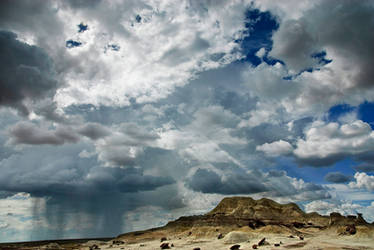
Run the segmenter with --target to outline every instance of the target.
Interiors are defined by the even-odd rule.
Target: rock
[[[125,244],[125,242],[120,240],[113,240],[112,243],[114,245],[118,245]]]
[[[160,242],[166,241],[168,239],[166,237],[162,237],[160,240]]]
[[[202,250],[198,247],[194,248],[192,249],[194,250]]]
[[[252,249],[257,249],[259,247],[255,244],[253,244],[252,247]]]
[[[236,250],[240,249],[240,245],[237,244],[232,246],[231,245],[230,250]]]
[[[356,228],[354,224],[350,225],[349,224],[346,228],[346,232],[351,235],[357,234],[356,233]]]
[[[188,234],[188,236],[191,236],[192,234],[191,230]]]
[[[258,246],[261,246],[265,244],[265,242],[266,238],[261,239],[258,243]]]
[[[223,234],[221,232],[217,237],[217,239],[222,239],[223,238]]]
[[[304,237],[303,236],[299,236],[300,241],[301,240],[304,240]]]
[[[274,244],[275,247],[279,247],[281,245],[277,243]]]
[[[230,243],[234,244],[237,243],[246,242],[250,240],[251,238],[249,234],[244,232],[237,231],[233,231],[229,233],[224,237],[224,242],[226,243]]]
[[[169,248],[169,243],[165,243],[167,242],[163,243],[160,245],[161,250],[162,249],[169,249],[170,247]]]
[[[305,224],[303,223],[297,222],[293,222],[292,225],[297,228],[301,228],[305,226]]]
[[[174,247],[174,244],[172,242],[171,247]]]
[[[100,249],[98,246],[99,245],[94,244],[90,246],[89,249],[89,250]]]
[[[294,236],[292,235],[290,235],[289,238],[294,238]]]
[[[43,247],[46,249],[64,249],[57,243],[50,243],[45,246]]]

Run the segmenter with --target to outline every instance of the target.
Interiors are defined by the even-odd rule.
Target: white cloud
[[[362,189],[360,188],[366,189],[371,192],[374,191],[374,176],[367,175],[367,174],[363,172],[361,173],[357,172],[356,174],[355,172],[354,178],[356,179],[355,182],[350,182],[349,185],[352,188],[357,188]]]
[[[310,212],[317,212],[322,215],[328,215],[333,212],[337,212],[343,215],[354,215],[358,213],[362,213],[365,220],[367,220],[369,223],[374,221],[374,202],[367,206],[365,206],[348,201],[332,199],[330,202],[321,200],[313,201],[305,205],[305,211],[309,213]]]
[[[294,151],[294,155],[299,159],[313,164],[312,160],[318,165],[318,161],[328,164],[347,156],[354,156],[358,157],[362,154],[370,152],[374,149],[374,132],[371,130],[370,125],[360,120],[356,120],[348,124],[341,125],[337,123],[327,123],[320,121],[314,122],[305,132],[305,139],[299,139],[296,144],[296,148]]]
[[[188,1],[180,2],[137,1],[125,4],[113,2],[109,4],[102,3],[97,10],[89,12],[76,10],[73,14],[62,9],[59,14],[65,25],[66,38],[74,39],[82,42],[82,46],[67,50],[69,55],[75,60],[79,58],[79,64],[65,75],[66,87],[59,89],[56,98],[59,105],[64,106],[87,103],[97,105],[125,106],[130,104],[130,99],[135,98],[139,103],[156,101],[169,95],[175,87],[184,85],[199,72],[220,67],[240,58],[241,56],[239,45],[233,41],[241,36],[244,29],[244,9],[241,1],[233,1],[210,4],[206,3],[197,4]],[[76,33],[76,25],[85,19],[89,29],[82,33]],[[108,50],[104,54],[104,48],[109,44],[115,44],[120,47],[119,51]],[[140,23],[135,20],[136,14],[141,17]],[[105,18],[101,13],[106,13]]]
[[[261,151],[270,156],[274,156],[285,155],[290,154],[293,150],[293,148],[291,144],[285,141],[281,140],[270,143],[266,143],[262,145],[256,147],[257,152],[258,151]]]

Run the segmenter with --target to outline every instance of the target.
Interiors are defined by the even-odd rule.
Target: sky
[[[0,3],[0,242],[115,236],[121,233],[160,226],[183,215],[201,214],[210,210],[225,196],[248,196],[258,199],[264,197],[283,203],[296,202],[304,211],[325,214],[336,211],[346,215],[360,212],[368,222],[374,221],[374,66],[374,1],[296,0],[280,1],[262,0],[202,1],[130,0],[126,1],[82,0],[5,0]]]

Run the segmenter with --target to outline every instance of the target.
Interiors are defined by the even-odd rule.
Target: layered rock
[[[229,197],[223,199],[213,210],[204,215],[182,217],[177,220],[167,224],[168,227],[183,226],[181,227],[204,226],[231,226],[236,225],[239,227],[248,226],[254,229],[269,225],[278,225],[296,228],[309,227],[313,227],[322,228],[335,225],[339,226],[352,224],[357,225],[367,225],[368,223],[363,219],[361,214],[354,216],[344,216],[337,213],[333,213],[329,216],[323,216],[316,213],[306,213],[299,208],[295,203],[281,204],[269,199],[264,198],[259,200],[255,200],[249,197]]]

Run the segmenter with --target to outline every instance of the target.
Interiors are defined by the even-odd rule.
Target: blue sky
[[[66,238],[114,236],[124,232],[159,226],[182,215],[199,214],[209,211],[225,196],[241,195],[256,198],[268,197],[282,203],[296,202],[307,212],[316,211],[324,215],[334,211],[344,214],[363,213],[368,222],[374,221],[374,126],[373,49],[374,4],[370,1],[228,1],[117,1],[22,1],[0,2],[0,6],[0,74],[0,242]]]

